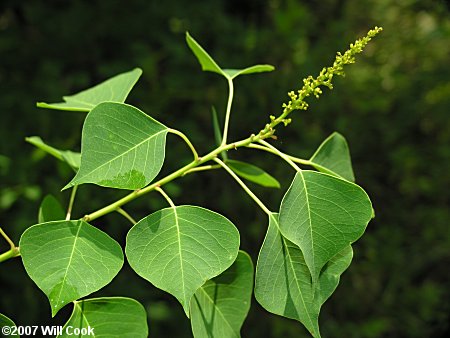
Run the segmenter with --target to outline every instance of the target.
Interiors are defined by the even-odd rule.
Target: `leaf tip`
[[[65,304],[61,306],[59,304],[55,303],[54,303],[52,299],[49,299],[51,310],[51,315],[53,319],[59,311]]]
[[[61,190],[62,191],[66,190],[76,185],[73,183],[73,180],[71,181],[64,186]]]
[[[190,31],[186,31],[185,36],[186,41],[189,46],[190,46],[190,45],[194,39],[192,37],[189,32]]]
[[[136,72],[138,75],[139,78],[143,73],[143,72],[142,68],[138,67],[136,67],[130,72]]]
[[[47,108],[48,104],[44,102],[36,102],[36,107],[41,108]]]

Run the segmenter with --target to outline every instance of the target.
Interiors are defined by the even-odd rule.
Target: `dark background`
[[[449,329],[449,269],[450,105],[450,33],[449,6],[443,1],[420,0],[344,0],[300,1],[212,0],[195,2],[130,0],[126,1],[17,1],[1,0],[0,5],[0,225],[17,243],[22,232],[37,221],[38,206],[43,197],[51,192],[66,206],[69,193],[59,191],[73,176],[70,169],[24,142],[24,136],[38,135],[57,148],[79,150],[81,128],[85,114],[36,109],[35,101],[58,102],[62,96],[82,90],[118,73],[141,67],[144,73],[128,100],[161,122],[187,133],[201,154],[213,148],[210,108],[214,104],[223,118],[226,100],[226,82],[213,73],[203,73],[183,40],[187,29],[223,67],[237,68],[259,63],[271,63],[278,69],[271,73],[238,78],[229,139],[240,139],[260,130],[272,114],[277,115],[288,91],[300,87],[302,78],[331,64],[337,51],[345,51],[350,43],[377,24],[385,30],[371,43],[355,65],[348,67],[346,78],[336,79],[334,91],[325,90],[320,100],[311,99],[309,111],[296,113],[289,128],[278,128],[276,146],[298,156],[309,157],[324,138],[337,129],[349,142],[357,181],[371,196],[376,213],[365,234],[354,246],[355,256],[352,266],[343,275],[337,291],[323,307],[320,320],[323,337],[442,337]],[[266,217],[224,172],[216,171],[187,176],[168,185],[167,190],[177,204],[195,204],[220,212],[234,222],[241,232],[241,248],[249,252],[255,262],[267,225]],[[177,301],[144,281],[125,266],[113,282],[95,295],[122,295],[138,299],[147,308],[150,332],[153,337],[191,337],[189,323]],[[26,275],[19,258],[0,264],[0,311],[20,325],[63,324],[70,314],[70,305],[51,320],[47,298]],[[242,331],[243,337],[308,337],[301,324],[269,314],[254,301]],[[259,165],[281,180],[282,190],[269,190],[251,186],[266,204],[276,210],[294,172],[269,154],[240,149],[229,155]],[[82,185],[77,196],[74,217],[80,217],[124,195],[123,191],[112,191],[91,185]],[[161,176],[190,161],[190,151],[179,139],[169,135],[166,159]],[[92,222],[123,244],[130,225],[119,215],[113,214]],[[125,207],[138,219],[165,206],[166,202],[155,192]],[[6,242],[0,240],[0,252],[8,250]]]

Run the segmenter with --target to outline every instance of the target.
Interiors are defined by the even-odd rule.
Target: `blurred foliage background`
[[[450,92],[450,20],[448,2],[427,0],[324,0],[319,2],[286,0],[212,0],[195,2],[134,0],[25,1],[1,0],[0,5],[0,224],[17,244],[22,232],[37,221],[38,207],[44,195],[52,193],[66,206],[69,194],[60,190],[72,177],[71,169],[24,142],[25,136],[38,135],[56,148],[78,150],[84,114],[36,109],[35,101],[58,102],[62,96],[87,88],[115,74],[140,66],[145,73],[127,100],[165,124],[187,133],[202,154],[214,146],[210,110],[213,104],[223,116],[226,100],[226,82],[214,74],[203,72],[183,41],[187,29],[224,67],[237,68],[259,63],[271,63],[278,69],[273,73],[247,76],[237,79],[230,139],[238,139],[260,130],[267,121],[269,114],[278,114],[289,90],[299,88],[303,77],[317,73],[332,62],[337,51],[345,51],[349,44],[376,24],[385,30],[371,43],[355,65],[348,67],[346,78],[337,78],[333,92],[326,90],[319,102],[312,98],[310,111],[296,114],[289,128],[279,128],[275,145],[292,154],[309,157],[324,138],[337,129],[349,142],[358,183],[364,187],[372,198],[376,214],[366,233],[355,245],[355,258],[349,270],[343,274],[340,286],[322,310],[320,322],[324,337],[442,337],[449,331],[449,284]],[[177,204],[190,203],[210,208],[228,216],[241,231],[241,247],[251,254],[254,264],[267,227],[266,217],[224,172],[217,171],[189,175],[169,185],[167,189]],[[189,323],[176,300],[141,279],[126,266],[112,283],[95,295],[122,295],[137,298],[147,309],[151,337],[191,337]],[[51,320],[47,299],[27,276],[18,258],[0,265],[0,311],[20,325],[63,324],[70,314],[70,306]],[[254,300],[251,311],[242,330],[243,337],[309,337],[306,331],[299,323],[268,314]],[[241,149],[228,155],[236,159],[245,158],[267,170],[283,182],[280,190],[254,189],[272,210],[276,210],[294,172],[269,154]],[[124,191],[115,191],[84,184],[78,191],[74,216],[79,217],[124,195]],[[190,160],[190,152],[178,138],[169,136],[166,161],[161,176]],[[110,215],[93,222],[123,244],[130,225],[119,215]],[[166,205],[155,192],[125,207],[138,219]],[[1,239],[0,248],[2,252],[9,248]]]

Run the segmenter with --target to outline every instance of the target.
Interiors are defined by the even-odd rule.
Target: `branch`
[[[12,240],[11,240],[3,230],[4,229],[0,228],[0,233],[8,243],[10,246],[10,250],[7,251],[2,254],[0,254],[0,262],[2,262],[15,257],[20,256],[20,252],[19,247],[16,247]]]

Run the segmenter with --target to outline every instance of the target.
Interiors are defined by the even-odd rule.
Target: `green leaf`
[[[7,327],[12,327],[16,326],[15,324],[11,319],[4,315],[0,313],[0,328]],[[17,334],[13,335],[14,334],[7,334],[8,332],[2,330],[2,333],[6,333],[1,336],[4,337],[21,337]]]
[[[189,47],[196,57],[199,62],[201,66],[203,71],[208,71],[223,75],[226,79],[231,80],[235,78],[240,75],[258,73],[263,72],[267,72],[271,71],[275,69],[272,65],[256,65],[252,66],[242,69],[222,69],[215,61],[200,45],[187,31],[186,34],[186,41]]]
[[[276,188],[280,188],[279,182],[273,177],[260,168],[254,165],[244,162],[235,160],[231,160],[227,159],[226,163],[236,174],[243,178],[260,185],[265,187]]]
[[[348,145],[345,139],[341,134],[334,132],[325,140],[322,143],[310,159],[311,165],[320,171],[329,174],[343,178],[352,182],[355,182]]]
[[[220,146],[223,137],[222,134],[221,129],[219,124],[217,112],[214,106],[212,106],[212,119],[213,123],[214,135],[217,147],[218,146]],[[221,154],[222,159],[225,161],[228,159],[227,153],[226,151],[222,151]]]
[[[251,259],[246,252],[240,251],[236,260],[230,268],[220,275],[206,282],[195,294],[191,301],[191,324],[194,337],[219,337],[223,338],[240,337],[240,330],[250,308],[251,298],[253,283],[253,265]]]
[[[256,270],[255,287],[255,298],[266,310],[275,314],[300,321],[306,327],[313,337],[320,337],[318,320],[320,309],[323,304],[335,290],[339,282],[340,276],[349,266],[352,258],[352,250],[350,246],[346,247],[331,259],[323,269],[317,283],[313,286],[310,273],[301,251],[295,244],[284,238],[279,230],[278,215],[274,213],[269,218],[269,227],[259,254]]]
[[[233,263],[237,256],[240,242],[238,230],[228,219],[217,213],[203,208],[192,206],[177,206],[160,210],[146,217],[137,223],[127,234],[126,255],[130,265],[137,273],[157,287],[175,296],[181,303],[187,316],[189,316],[189,306],[191,298],[197,290],[201,286],[208,280],[218,275],[224,271]]]
[[[363,189],[355,184],[333,176],[313,171],[300,171],[296,175],[290,187],[286,193],[281,203],[279,221],[282,234],[301,249],[308,267],[315,282],[319,276],[321,270],[329,260],[346,247],[358,239],[364,232],[366,227],[372,216],[372,206],[369,198]]]
[[[208,71],[217,73],[226,77],[226,75],[213,59],[187,31],[186,34],[186,41],[189,47],[194,54],[198,60],[201,66],[203,71]]]
[[[73,333],[75,329],[84,329],[87,333],[90,327],[94,334],[92,335],[81,335],[84,337],[115,337],[144,338],[148,337],[147,315],[143,306],[134,299],[122,297],[104,297],[100,298],[88,299],[74,302],[74,308],[71,317],[64,326],[62,335],[58,335],[58,337],[73,337]]]
[[[35,225],[27,229],[22,235],[20,241],[20,251],[24,266],[29,276],[47,296],[50,302],[53,316],[66,304],[95,292],[111,282],[111,281],[121,268],[123,263],[123,254],[120,245],[105,233],[83,221],[55,221]]]
[[[76,171],[80,167],[81,157],[81,153],[65,150],[60,150],[46,144],[39,136],[35,136],[25,138],[26,141],[31,144],[60,160],[66,163],[70,166]]]
[[[264,64],[262,65],[256,65],[242,69],[224,69],[223,72],[231,79],[233,79],[240,75],[251,74],[263,72],[268,72],[272,71],[276,68],[275,67],[271,65]]]
[[[79,168],[81,163],[81,153],[77,152],[69,151],[62,151],[62,155],[64,162],[65,162],[74,169],[75,173]]]
[[[39,209],[38,222],[43,223],[51,221],[64,220],[65,218],[65,214],[64,210],[58,200],[54,196],[49,194],[43,200],[41,204]]]
[[[83,126],[81,152],[81,166],[75,177],[63,189],[85,183],[92,183],[106,187],[126,189],[140,189],[152,181],[160,171],[165,157],[165,145],[168,128],[135,107],[125,104],[109,102],[104,102],[95,107],[87,116]]]
[[[62,110],[87,112],[94,108],[97,105],[103,102],[110,101],[124,103],[129,93],[142,74],[142,69],[136,68],[131,71],[119,74],[93,87],[70,96],[64,96],[63,99],[66,102],[56,103],[50,103],[38,102],[36,107]]]

